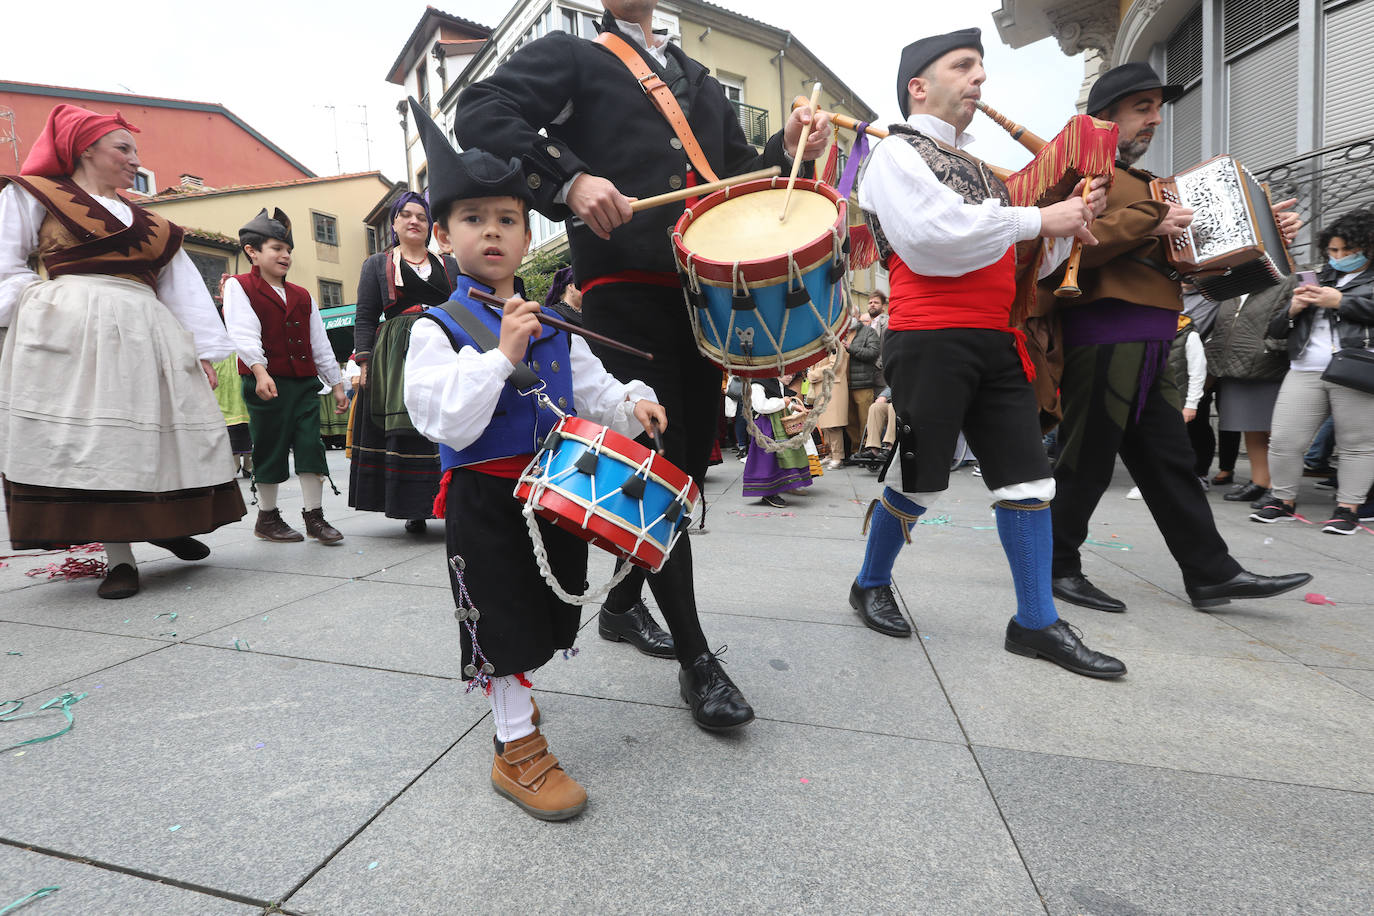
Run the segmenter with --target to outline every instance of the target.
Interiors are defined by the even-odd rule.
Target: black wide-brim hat
[[[458,152],[444,133],[414,99],[410,97],[409,101],[426,157],[429,181],[427,190],[431,211],[435,214],[446,214],[453,203],[459,200],[488,197],[513,197],[532,207],[534,200],[519,159],[504,160],[483,150],[473,149]]]
[[[950,51],[965,48],[975,49],[981,57],[984,53],[980,29],[975,27],[923,38],[906,46],[902,51],[897,78],[897,91],[899,108],[904,118],[909,115],[907,86],[912,78],[919,76],[928,66]]]
[[[1165,84],[1151,66],[1144,62],[1132,62],[1114,68],[1101,75],[1091,88],[1086,107],[1087,114],[1095,115],[1105,110],[1120,100],[1135,93],[1155,89],[1162,89],[1162,101],[1166,103],[1174,101],[1183,94],[1183,86],[1175,84]]]

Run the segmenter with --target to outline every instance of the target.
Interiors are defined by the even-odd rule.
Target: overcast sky
[[[386,73],[426,7],[424,2],[380,4],[361,0],[287,0],[240,5],[187,3],[183,0],[68,0],[56,5],[7,2],[4,51],[0,55],[0,79],[221,103],[319,175],[378,168],[391,180],[404,179],[404,154],[395,106],[402,89],[385,81]],[[973,0],[964,4],[879,0],[845,3],[817,0],[732,0],[724,6],[792,32],[886,120],[896,119],[895,70],[901,46],[921,36],[976,25],[983,29],[989,75],[983,98],[1043,136],[1054,135],[1071,114],[1083,73],[1082,59],[1064,57],[1052,39],[1015,51],[1001,44],[990,16],[1001,0]],[[1030,155],[980,115],[971,129],[980,139],[973,150],[994,163],[1019,167]],[[494,27],[511,7],[507,0],[433,0],[437,8]]]

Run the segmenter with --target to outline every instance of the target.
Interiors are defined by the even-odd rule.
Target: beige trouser
[[[895,442],[896,432],[896,419],[895,410],[890,401],[879,402],[875,401],[870,407],[868,411],[864,448],[878,448],[891,445]]]

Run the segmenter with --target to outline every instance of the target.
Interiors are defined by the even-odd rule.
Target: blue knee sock
[[[999,501],[995,510],[998,532],[1009,562],[1017,599],[1016,622],[1027,629],[1043,629],[1058,620],[1051,587],[1052,529],[1049,507],[1041,500]]]
[[[870,509],[870,529],[863,563],[857,578],[858,585],[867,588],[890,584],[893,566],[903,544],[908,541],[916,519],[927,510],[888,486],[880,499]]]

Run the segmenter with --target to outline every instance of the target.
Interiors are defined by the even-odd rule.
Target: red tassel
[[[850,234],[850,270],[861,270],[870,266],[878,260],[878,250],[876,242],[869,229],[865,224],[849,226]]]
[[[820,173],[820,179],[823,183],[834,186],[838,178],[838,144],[832,143],[824,165]]]
[[[517,672],[513,675],[521,685],[527,688],[532,688],[532,684],[523,672]]]
[[[435,519],[446,519],[446,508],[448,491],[452,477],[453,469],[450,469],[443,474],[440,485],[433,504],[432,510],[432,514]]]

